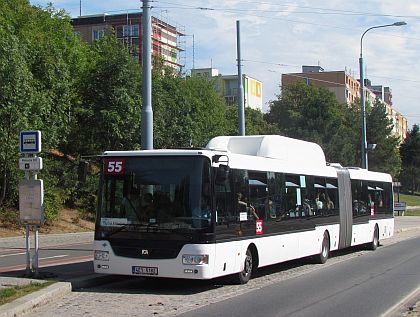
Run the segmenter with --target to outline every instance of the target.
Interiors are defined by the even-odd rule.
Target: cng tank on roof
[[[206,147],[208,149],[212,149],[221,150],[236,154],[255,156],[277,159],[285,163],[304,164],[305,166],[322,167],[326,166],[326,162],[324,153],[322,149],[318,144],[277,135],[256,135],[252,136],[219,136],[210,140]]]

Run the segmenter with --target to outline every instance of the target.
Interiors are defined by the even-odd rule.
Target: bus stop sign
[[[41,131],[36,130],[38,131],[22,131],[20,134],[20,139],[19,145],[20,151],[21,153],[36,154],[41,152]]]

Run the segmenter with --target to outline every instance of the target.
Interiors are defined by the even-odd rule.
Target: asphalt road
[[[100,317],[165,316],[214,316],[251,316],[256,313],[271,316],[371,316],[379,316],[403,298],[419,285],[419,255],[418,247],[419,237],[420,217],[397,217],[396,222],[396,235],[389,239],[383,240],[383,245],[375,252],[353,249],[337,252],[325,265],[313,264],[305,260],[296,260],[260,269],[256,277],[246,285],[231,285],[222,280],[204,281],[191,281],[171,279],[150,279],[116,276],[116,278],[94,286],[80,286],[77,292],[73,292],[33,311],[29,315],[34,317],[67,316],[75,317],[96,316]],[[92,260],[92,233],[41,236],[41,247],[40,259],[41,272],[57,273],[57,280],[66,281],[90,275],[93,271]],[[24,268],[24,254],[15,254],[24,252],[24,237],[0,238],[0,276],[23,276],[19,268]],[[418,237],[411,242],[412,237]]]
[[[44,247],[39,250],[39,271],[44,274],[49,275],[56,275],[65,278],[65,277],[69,278],[93,273],[92,259],[93,260],[92,242],[87,243],[82,243],[64,244],[53,246]],[[23,248],[5,248],[0,250],[0,274],[5,273],[9,273],[9,275],[14,275],[18,272],[22,272],[26,267],[26,250]],[[78,263],[77,269],[69,271],[66,265]],[[31,251],[31,259],[34,254],[33,248]]]
[[[358,316],[381,316],[409,294],[420,287],[420,236],[394,244],[381,247],[375,251],[324,268],[264,287],[260,289],[191,311],[180,316],[186,317],[191,316],[269,316],[312,316],[339,316],[343,317]]]

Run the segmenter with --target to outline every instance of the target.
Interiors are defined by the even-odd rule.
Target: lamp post
[[[362,168],[368,170],[368,154],[367,156],[368,149],[366,135],[366,112],[365,107],[364,80],[365,82],[364,74],[364,70],[362,50],[363,46],[363,38],[365,34],[369,31],[373,29],[388,27],[395,26],[401,26],[406,25],[407,22],[401,21],[400,22],[396,22],[392,24],[381,25],[368,28],[362,35],[360,41],[360,56],[359,60],[360,70],[360,83],[361,105],[361,119],[362,141],[361,147],[362,159]]]

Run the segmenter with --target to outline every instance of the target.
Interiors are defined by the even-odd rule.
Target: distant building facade
[[[220,95],[224,97],[226,103],[230,105],[237,103],[238,91],[238,75],[221,75],[217,69],[213,68],[203,68],[201,69],[191,69],[191,76],[200,76],[202,77],[216,80],[217,88]],[[244,99],[244,105],[247,107],[258,110],[262,112],[262,82],[247,75],[243,75]]]
[[[301,81],[307,84],[312,84],[318,87],[322,87],[327,89],[334,93],[338,101],[343,104],[353,104],[360,95],[360,85],[359,81],[353,78],[350,74],[345,71],[331,71],[325,72],[321,66],[302,66],[302,73],[296,73],[282,74],[282,88],[298,81]],[[373,96],[367,95],[369,101]]]
[[[323,68],[319,66],[302,66],[302,73],[296,73],[282,74],[282,88],[286,87],[298,81],[302,81],[308,85],[311,84],[318,87],[322,87],[327,89],[334,93],[338,101],[342,104],[352,105],[360,96],[360,82],[356,79],[347,71],[329,71],[325,72]],[[392,93],[390,87],[383,87],[379,85],[372,85],[369,80],[365,80],[365,100],[373,104],[378,97],[385,105],[388,117],[393,123],[393,131],[395,135],[399,137],[402,142],[405,138],[408,130],[408,123],[406,118],[400,113],[393,108],[392,99]]]
[[[113,29],[118,40],[123,43],[128,48],[129,52],[141,62],[142,58],[142,12],[133,12],[135,13],[117,14],[107,14],[84,16],[78,17],[71,20],[75,33],[79,34],[82,40],[88,43],[92,43],[105,35],[107,31]],[[163,59],[165,64],[174,68],[179,68],[178,57],[181,49],[178,45],[178,37],[184,35],[177,31],[176,27],[154,17],[152,17],[152,56],[155,57],[159,56]]]

